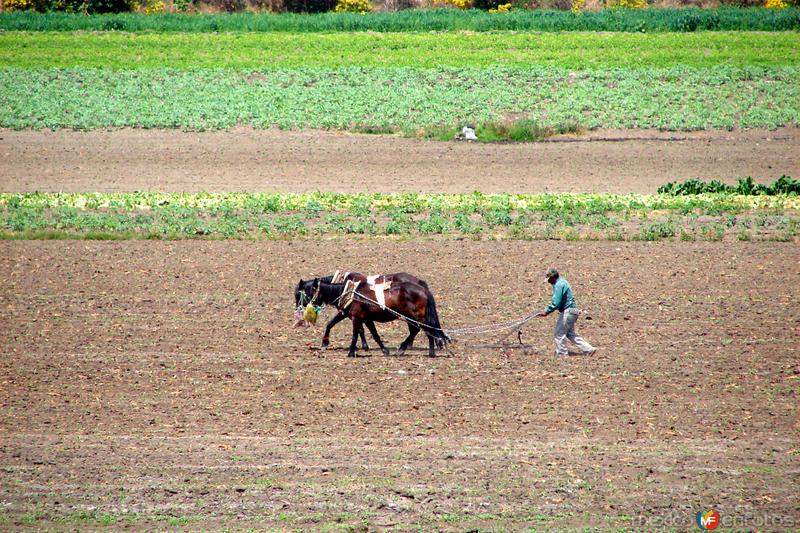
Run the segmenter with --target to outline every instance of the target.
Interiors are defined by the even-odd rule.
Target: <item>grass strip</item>
[[[569,69],[635,69],[666,68],[676,65],[707,68],[715,66],[790,66],[800,64],[800,35],[796,32],[770,33],[722,32],[690,34],[670,33],[647,34],[641,33],[358,33],[294,34],[276,33],[86,33],[30,33],[0,32],[0,67],[33,68],[189,69],[208,68],[276,70],[280,69],[361,67],[365,68],[510,67],[548,66]]]
[[[501,121],[511,115],[532,120],[539,128],[559,130],[570,124],[577,128],[655,128],[666,130],[769,128],[800,124],[800,67],[766,68],[762,67],[697,69],[682,67],[642,70],[576,71],[543,67],[519,69],[493,67],[484,69],[305,69],[272,71],[184,70],[56,70],[0,69],[0,128],[69,128],[81,130],[130,127],[198,130],[231,128],[236,126],[334,129],[358,131],[402,131],[409,135],[429,136],[425,130]]]
[[[85,16],[80,14],[16,12],[5,13],[0,18],[0,29],[8,31],[106,31],[113,30],[131,32],[151,31],[162,32],[350,32],[354,31],[389,32],[470,31],[478,32],[506,30],[552,32],[580,31],[627,32],[761,31],[786,31],[800,28],[800,10],[793,8],[781,10],[757,8],[742,9],[724,8],[715,10],[683,9],[611,10],[574,14],[570,12],[541,10],[516,10],[510,13],[492,14],[480,10],[460,11],[451,9],[441,10],[406,10],[395,13],[371,13],[364,15],[341,13],[329,13],[312,15],[284,14],[208,14],[204,15],[164,14],[143,15],[137,14],[100,15]]]
[[[691,196],[583,194],[497,195],[469,194],[375,194],[347,195],[327,193],[297,194],[264,193],[260,194],[238,193],[224,194],[124,193],[114,194],[6,193],[0,195],[0,239],[81,239],[108,240],[131,239],[286,239],[341,236],[408,238],[432,237],[486,239],[659,240],[675,238],[717,240],[734,237],[740,240],[796,240],[800,199],[796,196],[749,196],[710,194]]]

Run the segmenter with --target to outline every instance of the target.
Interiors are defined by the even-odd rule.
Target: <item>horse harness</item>
[[[331,284],[335,284],[346,283],[347,279],[351,272],[343,272],[336,270],[331,280]]]
[[[383,311],[386,309],[385,300],[385,292],[391,289],[391,280],[380,283],[376,283],[378,279],[385,278],[381,275],[367,276],[367,286],[375,295],[375,300]],[[352,304],[356,296],[358,288],[361,286],[361,281],[346,280],[344,290],[340,298],[338,306],[341,312],[346,311]],[[338,270],[333,279],[339,274]]]

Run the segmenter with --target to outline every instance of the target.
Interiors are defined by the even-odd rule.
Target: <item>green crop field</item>
[[[691,130],[794,126],[800,115],[800,35],[795,32],[615,33],[281,33],[9,33],[0,34],[0,127],[89,129],[133,127],[202,130],[246,125],[258,128],[323,128],[452,139],[452,130],[470,121],[489,131],[510,116],[526,120],[537,131],[576,131],[599,128],[657,128],[667,130]],[[536,139],[542,135],[535,133],[511,138]],[[492,134],[484,139],[505,138]]]
[[[691,34],[581,33],[336,33],[324,34],[248,33],[122,34],[114,32],[99,33],[10,33],[0,34],[0,64],[4,67],[33,68],[106,68],[126,70],[146,68],[264,70],[306,68],[391,68],[406,67],[424,69],[448,67],[471,68],[491,68],[501,66],[524,68],[545,66],[584,70],[668,68],[677,65],[702,68],[721,66],[795,66],[800,64],[800,35],[796,32],[708,32]]]
[[[326,128],[451,138],[453,128],[470,121],[489,131],[509,116],[523,118],[541,131],[575,131],[598,128],[656,128],[670,130],[769,128],[798,124],[800,101],[800,36],[795,32],[611,33],[528,33],[505,32],[385,33],[345,32],[323,33],[119,33],[9,32],[0,35],[0,126],[12,128],[66,128],[83,129],[133,127],[203,130],[236,127]],[[434,20],[438,12],[419,15]],[[56,17],[29,20],[73,20]],[[493,134],[481,138],[503,138]]]
[[[548,127],[575,124],[587,128],[659,128],[667,130],[721,129],[797,125],[800,107],[800,71],[797,67],[767,68],[762,67],[698,69],[677,67],[664,70],[616,70],[576,72],[557,68],[537,67],[526,69],[491,68],[481,69],[299,69],[272,71],[184,70],[0,69],[0,126],[14,128],[59,128],[90,129],[110,127],[179,128],[196,130],[228,128],[243,124],[255,127],[362,129],[368,126],[413,133],[418,128],[501,119],[506,113],[522,113]]]

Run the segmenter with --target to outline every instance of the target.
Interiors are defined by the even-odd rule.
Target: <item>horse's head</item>
[[[318,279],[307,281],[301,279],[294,288],[295,306],[294,318],[295,317],[294,327],[309,326],[308,320],[305,315],[308,311],[303,311],[315,298],[318,293],[317,288],[320,285]]]
[[[320,288],[321,282],[320,278],[316,278],[313,280],[309,281],[306,287],[306,294],[308,298],[308,301],[314,305],[320,305]]]
[[[313,280],[307,280],[305,281],[301,279],[295,287],[294,291],[295,301],[295,307],[304,307],[314,299],[317,294],[320,281],[318,277]]]

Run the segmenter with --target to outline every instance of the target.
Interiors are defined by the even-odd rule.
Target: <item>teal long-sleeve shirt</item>
[[[562,312],[568,308],[576,308],[577,306],[570,284],[564,278],[559,277],[553,287],[553,294],[551,302],[544,312],[549,314],[556,310]]]

